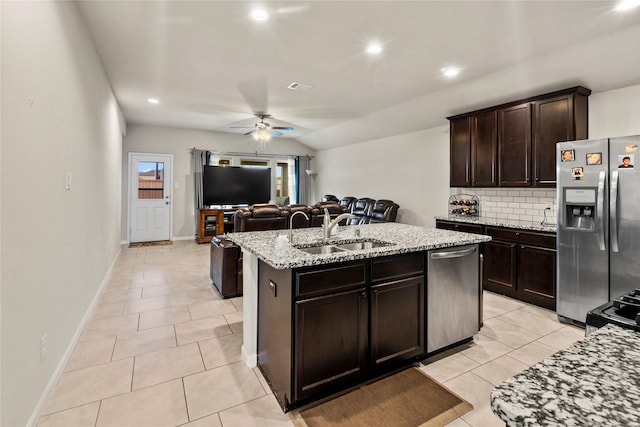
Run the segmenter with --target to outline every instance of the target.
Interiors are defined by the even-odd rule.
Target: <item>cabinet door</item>
[[[522,295],[522,299],[552,310],[556,308],[555,300],[556,266],[556,250],[526,245],[519,245],[517,259],[518,268],[517,279],[517,284],[518,292]]]
[[[483,287],[488,290],[509,295],[514,294],[516,290],[515,286],[516,282],[516,258],[517,244],[498,241],[491,241],[483,243],[484,268]]]
[[[450,124],[450,187],[470,187],[470,177],[471,142],[470,137],[470,119],[468,116],[456,119],[451,119]]]
[[[499,168],[500,186],[516,186],[521,187],[531,185],[531,105],[528,103],[498,110],[498,124]]]
[[[497,155],[497,111],[491,111],[478,114],[471,117],[471,158],[472,186],[479,186],[484,187],[497,185],[496,167]]]
[[[533,151],[534,173],[534,185],[538,187],[556,187],[556,143],[574,140],[573,95],[564,95],[534,102],[534,144]]]
[[[424,277],[420,276],[382,284],[376,285],[371,288],[371,362],[374,369],[408,360],[424,354],[425,350],[424,341],[425,337],[424,326]]]
[[[295,307],[294,402],[326,393],[341,386],[354,382],[367,374],[368,332],[368,304],[366,288],[297,301]]]

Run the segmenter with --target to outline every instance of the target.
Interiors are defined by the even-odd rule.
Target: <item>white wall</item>
[[[122,230],[121,239],[127,242],[128,168],[128,152],[135,152],[165,154],[173,154],[173,176],[174,180],[173,197],[173,238],[191,237],[195,236],[194,203],[194,184],[192,170],[190,149],[194,148],[230,152],[241,152],[254,153],[257,146],[253,139],[247,136],[224,133],[137,125],[129,125],[123,142],[122,165],[122,180],[124,184],[122,190]],[[262,151],[263,154],[276,154],[313,155],[314,151],[292,139],[284,138],[272,138],[266,150]]]
[[[398,222],[432,227],[435,223],[433,216],[447,215],[447,202],[449,194],[449,125],[426,130],[317,152],[317,158],[312,165],[318,172],[315,190],[316,199],[327,193],[334,194],[339,197],[348,196],[392,199],[400,205]],[[589,98],[589,138],[640,134],[640,84],[609,91],[592,94]],[[515,215],[512,209],[522,207],[509,204],[516,193],[510,194],[509,189],[494,189],[488,193],[480,191],[484,196],[500,196],[501,202],[507,202],[504,212],[494,213],[502,218]],[[526,197],[540,198],[538,204],[550,205],[555,213],[555,202],[545,190],[532,189],[533,194]],[[527,212],[518,213],[520,219],[531,216],[534,221],[542,220],[542,207],[533,213]],[[465,190],[453,189],[452,193]]]
[[[312,168],[317,171],[315,195],[318,200],[326,193],[335,194],[340,198],[345,196],[368,197],[375,199],[390,199],[400,205],[397,222],[434,227],[434,215],[446,215],[449,192],[449,127],[446,125],[426,130],[317,152],[317,159],[312,162]]]
[[[592,94],[589,98],[589,138],[595,139],[599,138],[636,135],[640,135],[640,85],[636,85],[614,90]]]
[[[73,2],[2,2],[2,90],[1,217],[2,239],[1,304],[2,418],[0,422],[3,426],[24,426],[36,415],[50,381],[54,381],[89,308],[120,250],[120,211],[122,116],[80,15]],[[47,335],[46,358],[40,361],[41,336]],[[64,190],[66,171],[72,174],[72,188]]]

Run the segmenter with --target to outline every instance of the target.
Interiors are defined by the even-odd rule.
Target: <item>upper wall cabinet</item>
[[[459,115],[450,117],[450,187],[489,187],[493,186],[514,187],[555,187],[556,159],[555,145],[559,142],[584,139],[588,139],[588,97],[592,91],[583,87],[572,88]]]

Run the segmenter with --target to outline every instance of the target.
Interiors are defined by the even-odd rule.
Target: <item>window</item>
[[[288,163],[284,163],[278,162],[276,168],[276,197],[286,197],[290,195],[288,181],[289,183],[288,172]]]
[[[164,162],[138,162],[138,199],[163,199],[164,183]]]

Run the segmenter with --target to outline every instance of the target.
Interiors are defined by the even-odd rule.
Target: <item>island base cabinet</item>
[[[366,289],[362,288],[350,291],[297,301],[295,305],[295,365],[294,388],[296,401],[318,395],[330,390],[356,382],[365,376],[367,370],[368,328],[368,306]]]
[[[279,270],[259,261],[258,283],[257,344],[258,355],[257,360],[258,366],[267,380],[282,408],[287,408],[292,398],[291,388],[292,374],[292,360],[291,356],[293,349],[291,330],[293,326],[291,322],[292,314],[292,285],[291,270]]]
[[[375,370],[381,369],[413,359],[425,353],[424,340],[425,336],[424,325],[424,276],[371,286],[371,361]]]

